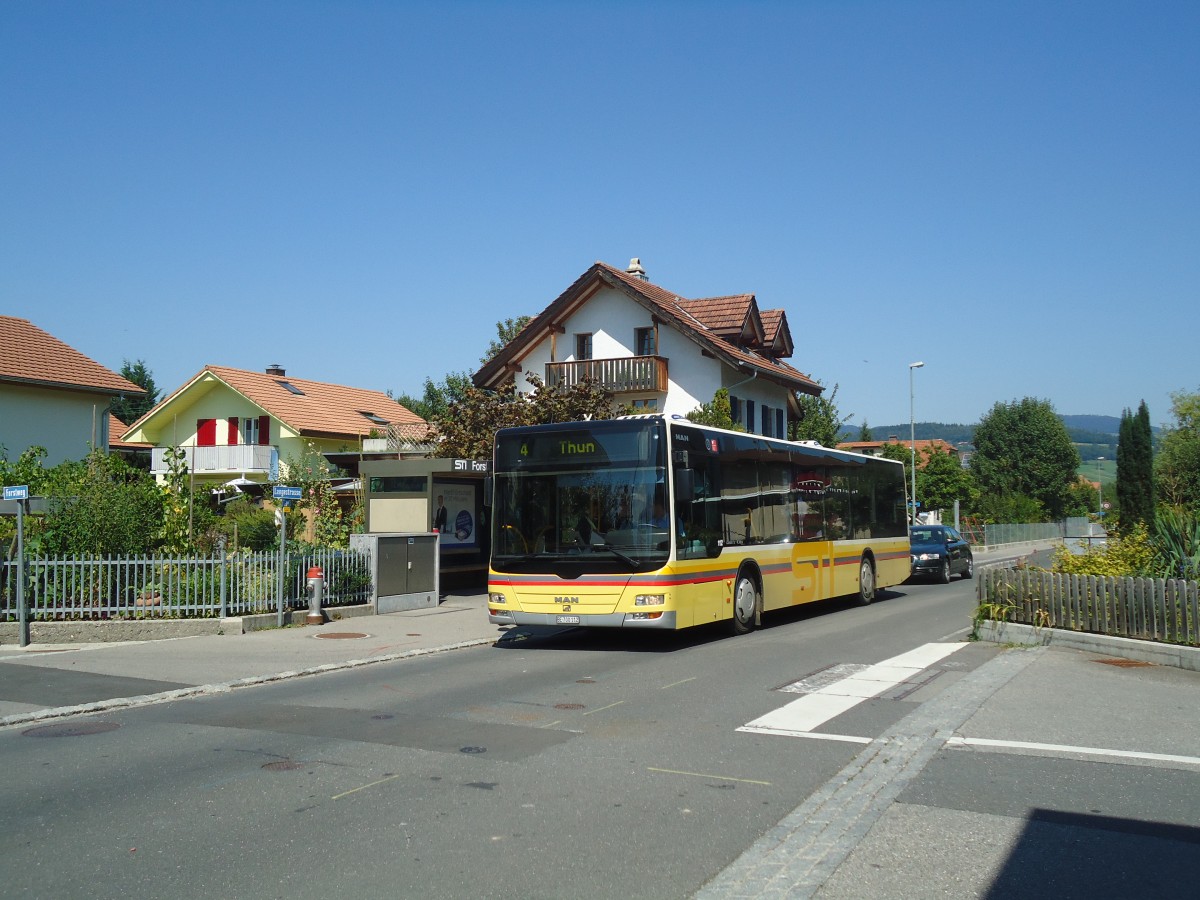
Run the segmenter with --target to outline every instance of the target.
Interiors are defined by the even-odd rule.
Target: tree
[[[744,426],[733,421],[728,388],[721,388],[716,391],[712,403],[704,404],[685,415],[687,419],[697,424],[737,431],[745,431]]]
[[[1127,407],[1123,413],[1119,429],[1119,441],[1116,454],[1117,470],[1117,498],[1120,511],[1120,532],[1127,533],[1135,524],[1144,523],[1149,531],[1153,528],[1155,511],[1152,434],[1147,406],[1143,399],[1135,416]]]
[[[917,473],[917,494],[923,509],[938,510],[952,509],[955,501],[969,505],[976,494],[972,477],[968,470],[964,469],[956,455],[950,452],[942,452],[931,445],[922,450],[924,460]]]
[[[860,426],[860,430],[857,440],[860,442],[873,442],[873,437],[872,432],[865,419],[864,419]]]
[[[1158,494],[1163,502],[1185,511],[1200,512],[1200,393],[1172,393],[1172,411],[1175,421],[1161,436],[1155,471]]]
[[[440,439],[434,455],[445,458],[487,459],[491,457],[495,433],[499,428],[547,423],[610,418],[624,410],[614,410],[612,395],[587,378],[571,388],[560,387],[549,388],[535,375],[527,375],[535,390],[527,397],[517,392],[514,382],[495,392],[486,392],[472,386],[463,398],[434,420]]]
[[[489,344],[488,350],[480,360],[481,364],[486,364],[502,350],[507,344],[513,340],[533,317],[525,315],[507,319],[496,323],[497,339],[493,339]]]
[[[441,382],[435,382],[427,376],[424,382],[424,390],[421,398],[402,394],[392,397],[398,403],[428,422],[432,422],[443,416],[451,405],[461,401],[472,384],[470,373],[464,372],[449,372]]]
[[[142,554],[154,549],[163,518],[163,494],[149,474],[131,467],[119,456],[93,451],[83,460],[63,463],[52,470],[45,486],[49,509],[43,527],[42,550],[49,555],[114,554]]]
[[[797,394],[797,399],[800,409],[800,417],[789,426],[789,438],[795,441],[815,441],[823,446],[832,447],[837,444],[845,423],[851,416],[841,417],[835,402],[839,385],[835,384],[832,390],[817,396],[806,394]]]
[[[156,405],[160,396],[151,373],[142,359],[132,363],[126,358],[120,371],[121,376],[146,390],[144,396],[120,394],[111,406],[111,412],[126,425],[130,425]]]
[[[996,403],[980,422],[975,431],[976,450],[971,460],[971,470],[984,503],[997,496],[1025,497],[1037,503],[1052,520],[1062,519],[1068,509],[1070,487],[1076,479],[1080,461],[1078,452],[1050,402],[1027,397],[1010,403]],[[1030,511],[1032,507],[1014,500],[1010,508]]]

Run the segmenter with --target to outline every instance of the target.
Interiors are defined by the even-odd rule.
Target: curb
[[[1189,671],[1200,672],[1200,648],[1145,641],[1129,638],[1032,626],[1017,623],[986,620],[978,627],[978,640],[1006,644],[1055,646],[1178,668]]]
[[[482,638],[436,647],[414,649],[386,655],[324,664],[304,669],[244,678],[232,681],[195,686],[152,694],[102,700],[74,706],[51,708],[16,714],[0,718],[0,728],[39,722],[55,718],[138,707],[200,696],[224,693],[237,689],[297,678],[362,667],[372,664],[413,658],[496,643],[497,638]]]

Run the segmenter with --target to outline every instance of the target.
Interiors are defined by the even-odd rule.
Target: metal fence
[[[281,557],[278,552],[224,554],[209,558],[104,556],[27,559],[25,580],[30,621],[109,619],[226,617],[277,611]],[[300,554],[289,554],[283,564],[283,598],[286,609],[307,606],[307,574],[309,567],[320,566],[324,576],[323,606],[340,606],[367,603],[371,596],[370,553],[350,550],[315,550]],[[15,621],[19,616],[16,593],[18,561],[6,559],[0,565],[0,621]]]
[[[987,619],[1200,647],[1200,583],[1193,581],[1125,577],[1082,576],[1023,569],[992,569],[979,572],[978,593],[982,615]]]

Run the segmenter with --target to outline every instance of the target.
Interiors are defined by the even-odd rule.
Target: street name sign
[[[277,485],[274,486],[272,495],[274,499],[283,500],[300,500],[302,497],[302,488],[298,487]]]
[[[27,500],[29,497],[29,490],[27,485],[20,485],[18,486],[5,486],[3,489],[3,500]]]

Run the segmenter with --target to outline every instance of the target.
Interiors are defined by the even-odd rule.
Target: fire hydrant
[[[319,625],[325,622],[321,607],[323,588],[323,570],[317,566],[313,566],[308,569],[307,576],[307,589],[309,593],[309,610],[305,621],[306,625]]]

